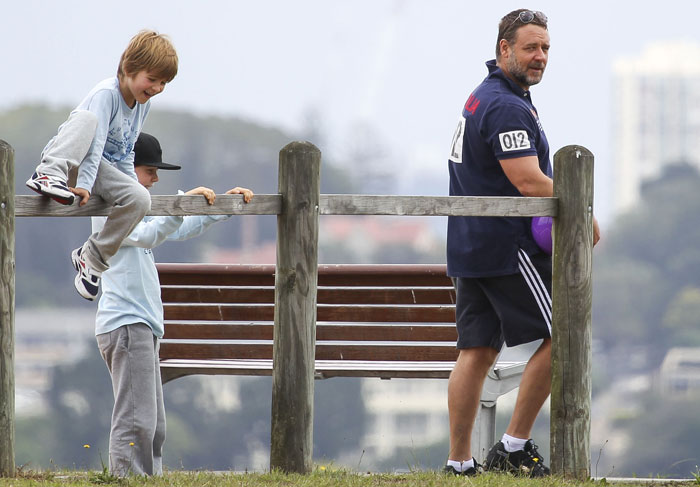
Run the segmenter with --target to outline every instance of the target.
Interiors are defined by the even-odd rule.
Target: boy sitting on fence
[[[110,260],[125,239],[151,208],[149,192],[138,184],[134,168],[133,148],[150,108],[150,99],[163,91],[165,85],[175,77],[178,67],[178,59],[175,49],[167,37],[156,32],[143,30],[133,37],[121,57],[116,76],[98,83],[58,129],[58,133],[48,143],[42,152],[41,161],[32,176],[26,183],[29,188],[62,204],[69,205],[73,203],[76,195],[80,198],[80,205],[85,205],[92,194],[97,194],[114,207],[101,232],[92,234],[84,245],[72,252],[71,257],[77,273],[74,283],[79,294],[86,299],[94,300],[98,293],[101,275],[109,266]],[[68,188],[69,171],[77,168],[77,181],[74,188]]]
[[[96,338],[100,352],[110,372],[115,402],[111,422],[109,449],[110,472],[114,475],[162,475],[162,451],[165,438],[165,415],[159,361],[159,339],[164,335],[163,314],[159,279],[151,249],[168,240],[183,240],[200,235],[216,222],[228,219],[231,215],[208,215],[204,216],[175,216],[145,217],[135,228],[112,259],[110,268],[103,274],[102,296],[99,301],[96,319]],[[135,146],[134,164],[139,183],[149,190],[158,179],[157,169],[176,170],[181,166],[163,163],[160,145],[156,138],[146,133],[141,133]],[[214,190],[204,187],[198,187],[183,194],[204,196],[213,205],[216,196]],[[236,186],[225,194],[242,194],[246,204],[253,196],[253,191]],[[93,232],[100,231],[105,222],[106,217],[92,217]]]

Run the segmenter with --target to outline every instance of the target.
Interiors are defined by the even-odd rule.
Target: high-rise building
[[[700,45],[687,42],[659,42],[647,46],[639,56],[618,59],[613,66],[614,83],[612,100],[613,114],[613,159],[612,204],[615,215],[630,208],[638,201],[640,186],[644,180],[658,176],[665,165],[684,162],[700,168]]]

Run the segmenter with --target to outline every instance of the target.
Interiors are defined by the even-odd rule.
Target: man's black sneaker
[[[544,463],[544,461],[532,439],[529,439],[526,443],[523,450],[519,450],[514,452],[507,452],[502,442],[496,443],[491,449],[488,454],[483,468],[488,471],[499,471],[532,477],[541,477],[550,475],[550,469]]]
[[[458,472],[454,467],[450,465],[446,465],[443,469],[443,473],[448,474],[459,476],[474,476],[483,473],[483,469],[481,465],[479,465],[474,459],[474,466],[464,471]]]

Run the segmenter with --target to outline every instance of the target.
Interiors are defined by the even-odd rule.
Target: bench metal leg
[[[496,402],[502,396],[519,387],[520,380],[527,362],[498,363],[496,368],[487,375],[482,391],[479,409],[472,434],[472,454],[479,463],[484,461],[490,449],[496,441]]]
[[[496,402],[481,402],[473,430],[471,439],[472,451],[472,455],[479,463],[483,463],[488,452],[495,442],[496,426]]]

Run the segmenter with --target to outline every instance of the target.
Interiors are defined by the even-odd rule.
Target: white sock
[[[452,467],[458,472],[462,472],[474,467],[474,458],[470,458],[472,459],[461,462],[452,460],[447,460],[447,465]]]
[[[501,440],[504,445],[505,450],[508,452],[512,452],[520,450],[523,450],[527,439],[522,439],[514,437],[504,433],[504,434]]]

